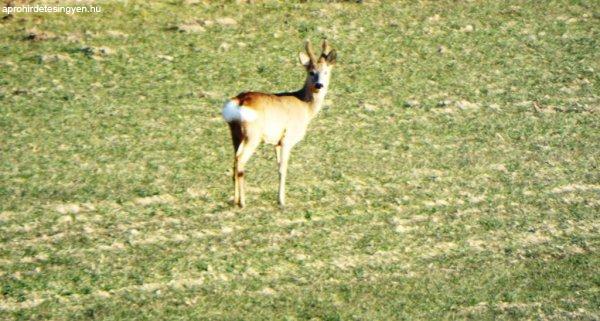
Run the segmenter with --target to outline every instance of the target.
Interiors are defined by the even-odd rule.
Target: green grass
[[[600,115],[600,6],[597,1],[434,1],[339,3],[188,4],[174,0],[149,4],[141,1],[101,2],[102,14],[18,14],[0,24],[0,319],[211,320],[397,320],[467,319],[598,320],[600,316]],[[304,76],[296,58],[305,38],[317,41],[326,36],[339,53],[325,109],[312,123],[306,139],[293,150],[288,177],[288,208],[279,210],[276,199],[277,173],[273,148],[262,146],[247,167],[247,209],[232,208],[231,145],[228,129],[219,116],[223,100],[245,90],[276,91],[299,89]],[[177,27],[225,17],[236,19],[237,25],[211,24],[199,32],[178,32]],[[48,39],[26,40],[30,31]]]

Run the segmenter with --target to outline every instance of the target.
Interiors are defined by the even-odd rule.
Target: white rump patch
[[[227,101],[222,110],[222,115],[224,119],[226,122],[239,121],[241,118],[240,110],[239,106],[235,101],[231,100]]]
[[[251,122],[257,119],[258,116],[256,111],[250,108],[238,105],[236,101],[230,100],[224,106],[222,110],[222,115],[226,122],[239,121]]]

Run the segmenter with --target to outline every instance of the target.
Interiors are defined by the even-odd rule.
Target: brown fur
[[[230,128],[231,135],[234,149],[234,153],[236,151],[243,140],[244,136],[242,132],[241,122],[237,121],[236,121],[228,123],[228,124]]]
[[[323,103],[329,80],[329,73],[332,65],[335,60],[335,51],[331,51],[325,41],[321,57],[317,60],[307,42],[307,55],[300,54],[300,59],[307,71],[307,77],[303,88],[295,92],[288,92],[272,94],[257,92],[244,92],[231,99],[238,105],[255,113],[255,119],[229,122],[235,154],[233,175],[235,188],[234,202],[243,208],[245,201],[245,182],[244,167],[260,143],[265,142],[275,145],[280,176],[279,193],[279,202],[282,207],[285,203],[285,182],[287,171],[287,165],[292,147],[302,140],[306,132],[307,127],[312,118],[318,113]]]

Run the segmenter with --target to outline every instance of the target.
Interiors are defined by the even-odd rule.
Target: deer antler
[[[331,50],[331,48],[327,40],[328,39],[324,39],[322,45],[322,56],[327,56]]]
[[[312,49],[310,40],[306,40],[305,46],[306,50],[307,53],[310,58],[311,62],[314,64],[315,64],[317,60],[315,55]]]

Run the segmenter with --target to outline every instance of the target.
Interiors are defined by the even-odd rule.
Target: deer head
[[[306,52],[299,52],[299,58],[301,63],[305,68],[307,72],[306,87],[312,91],[310,92],[318,93],[323,88],[327,88],[329,83],[331,70],[336,61],[336,52],[334,48],[332,50],[326,39],[323,41],[322,48],[322,52],[318,59],[316,57],[311,47],[311,43],[307,39],[305,47]]]

